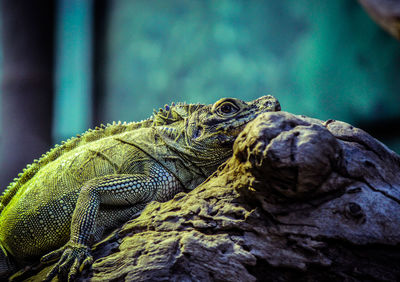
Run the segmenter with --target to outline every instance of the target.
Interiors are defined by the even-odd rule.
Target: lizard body
[[[137,123],[116,123],[89,131],[80,136],[71,139],[54,148],[26,168],[9,186],[0,199],[0,277],[6,277],[15,270],[16,264],[20,265],[41,257],[43,262],[59,259],[46,278],[50,280],[58,274],[60,278],[71,280],[82,268],[91,264],[90,245],[101,238],[104,230],[117,227],[139,212],[152,200],[167,201],[180,191],[190,191],[196,187],[215,171],[217,167],[231,155],[233,141],[247,123],[263,112],[280,110],[279,102],[271,96],[264,96],[256,100],[247,103],[238,99],[224,98],[212,105],[186,104],[166,106],[147,120]]]

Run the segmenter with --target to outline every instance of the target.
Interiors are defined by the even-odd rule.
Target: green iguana
[[[8,187],[0,199],[0,278],[6,278],[19,267],[41,257],[41,262],[58,261],[47,276],[48,281],[57,275],[61,279],[72,280],[83,268],[92,264],[90,244],[100,239],[104,230],[117,227],[139,212],[151,201],[167,201],[180,191],[189,191],[195,188],[216,170],[232,153],[232,147],[234,140],[247,123],[263,112],[280,110],[279,102],[273,97],[268,95],[247,103],[235,98],[224,98],[212,105],[190,104],[167,105],[145,121],[134,123],[114,123],[91,130],[61,143],[26,168]]]

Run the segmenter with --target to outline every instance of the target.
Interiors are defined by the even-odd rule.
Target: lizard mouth
[[[252,120],[247,120],[243,121],[239,124],[237,124],[231,128],[227,130],[227,134],[233,136],[237,137],[243,130],[249,122],[250,122],[255,119],[250,119]]]
[[[264,113],[271,112],[273,111],[264,110],[266,109],[264,108],[254,114],[253,118],[249,119],[245,119],[238,121],[237,121],[236,125],[234,122],[231,127],[227,129],[227,134],[234,136],[238,136],[244,129],[248,123],[249,123],[255,119],[260,115]],[[277,109],[278,112],[281,109]]]

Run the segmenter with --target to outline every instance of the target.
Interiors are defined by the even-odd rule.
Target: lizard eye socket
[[[236,114],[239,110],[239,109],[236,105],[229,101],[225,101],[218,106],[216,110],[216,113],[221,116],[230,116]]]

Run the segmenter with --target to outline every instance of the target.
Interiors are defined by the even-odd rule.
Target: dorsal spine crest
[[[14,178],[13,180],[4,191],[0,197],[0,213],[20,188],[36,174],[42,167],[55,160],[63,154],[72,150],[80,146],[109,136],[143,127],[151,127],[154,121],[150,118],[140,122],[133,122],[127,123],[115,122],[106,126],[102,124],[94,129],[89,129],[85,132],[69,139],[65,141],[61,141],[60,144],[57,144],[45,154],[43,154],[39,159],[35,159],[32,163],[27,165],[18,176],[18,178]]]
[[[183,120],[195,111],[204,106],[201,104],[171,103],[171,106],[165,105],[163,110],[160,107],[159,111],[154,111],[154,114],[148,119],[137,122],[122,123],[121,121],[110,123],[106,125],[102,124],[93,129],[89,129],[85,132],[60,143],[56,145],[45,154],[42,155],[39,159],[35,159],[32,163],[27,165],[19,175],[7,187],[0,197],[0,213],[21,187],[35,175],[39,170],[65,153],[70,151],[80,146],[103,138],[143,127],[148,127],[162,125],[168,125],[175,122]]]

